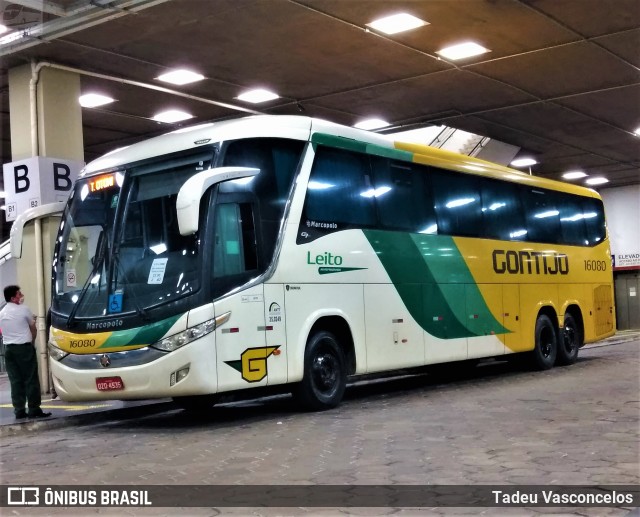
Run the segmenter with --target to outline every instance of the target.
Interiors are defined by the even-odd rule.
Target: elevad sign
[[[6,221],[14,221],[18,215],[29,209],[44,204],[67,200],[73,184],[84,164],[83,162],[45,157],[35,157],[3,164],[3,173],[5,193]]]

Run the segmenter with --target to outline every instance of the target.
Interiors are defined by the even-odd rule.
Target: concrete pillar
[[[45,66],[39,70],[36,86],[37,129],[31,127],[30,89],[32,82],[32,65],[25,65],[9,70],[9,91],[12,161],[35,156],[45,156],[80,161],[84,161],[84,152],[81,107],[78,100],[80,95],[80,77],[76,74]],[[35,129],[37,137],[36,149],[32,143],[32,133]]]
[[[46,66],[38,67],[34,77],[32,65],[25,65],[9,70],[9,97],[12,162],[37,156],[79,161],[84,161],[84,154],[81,107],[79,103],[80,89],[80,77],[76,74]],[[40,380],[43,393],[49,392],[50,386],[47,349],[46,314],[50,304],[50,293],[51,262],[59,218],[31,223],[25,228],[22,257],[16,260],[17,279],[24,292],[28,305],[37,317],[38,335],[36,339],[40,371]],[[34,108],[37,115],[33,126],[32,112]],[[41,256],[37,256],[36,249]]]

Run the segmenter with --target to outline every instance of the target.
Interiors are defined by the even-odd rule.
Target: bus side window
[[[214,282],[250,272],[254,272],[258,267],[257,245],[256,241],[255,224],[252,207],[250,203],[225,203],[216,205],[215,214],[215,230],[213,265],[213,276]],[[217,282],[224,291],[226,282]],[[222,293],[215,289],[220,295]]]
[[[339,223],[346,226],[361,227],[373,227],[375,223],[375,209],[373,201],[376,193],[372,187],[370,180],[369,160],[367,155],[350,152],[344,150],[319,146],[317,152],[307,189],[305,205],[305,216],[308,220]]]
[[[442,170],[433,170],[432,175],[432,181],[436,214],[438,223],[438,234],[453,235],[471,237],[477,237],[481,235],[481,226],[482,222],[480,196],[478,178],[470,175],[449,172]]]
[[[382,229],[435,234],[437,230],[435,214],[433,206],[432,195],[427,185],[427,176],[422,166],[410,163],[372,156],[372,164],[376,204],[378,212],[378,227]]]
[[[559,211],[557,207],[557,197],[553,192],[534,188],[526,188],[522,193],[523,203],[527,220],[527,241],[546,243],[558,243],[561,239],[561,233]]]
[[[558,193],[559,201],[558,205],[562,236],[562,242],[566,244],[583,246],[588,244],[585,221],[585,215],[583,212],[582,199],[577,196],[562,194]]]
[[[527,232],[524,220],[519,194],[519,189],[517,184],[481,179],[482,215],[482,236],[491,239],[512,240],[521,241],[527,239]]]
[[[583,212],[587,235],[587,244],[592,247],[604,239],[606,232],[606,228],[603,203],[600,200],[587,198],[582,200]]]

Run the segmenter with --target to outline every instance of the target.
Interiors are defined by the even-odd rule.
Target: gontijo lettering
[[[532,251],[515,251],[495,250],[492,252],[493,270],[499,274],[522,274],[567,275],[569,272],[569,265],[568,256],[564,254],[554,253],[548,253]]]

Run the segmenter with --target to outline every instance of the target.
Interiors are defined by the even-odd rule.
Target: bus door
[[[239,287],[245,285],[258,275],[260,264],[258,234],[256,230],[256,208],[249,195],[233,193],[219,196],[213,208],[214,225],[210,237],[213,247],[211,272],[213,296],[218,299],[214,304],[216,318],[228,313],[230,318],[216,330],[218,391],[225,391],[267,385],[267,359],[272,353],[265,343],[265,302],[263,285],[259,284],[234,292]]]

